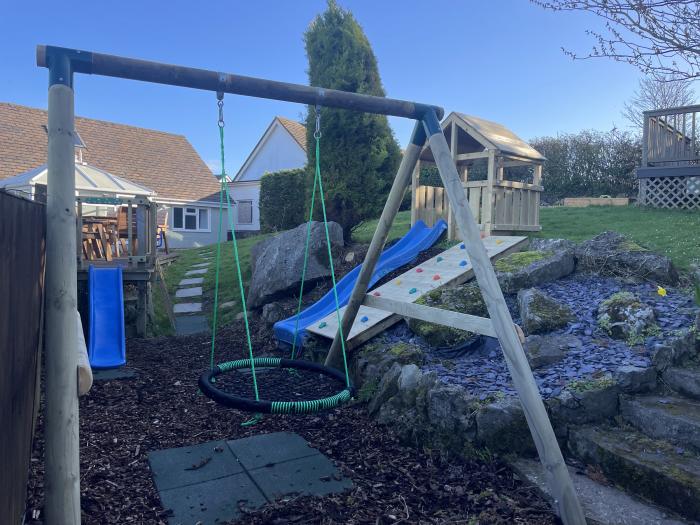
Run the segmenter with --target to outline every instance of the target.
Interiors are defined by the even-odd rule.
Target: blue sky
[[[585,13],[550,13],[524,0],[441,0],[419,1],[339,0],[340,4],[353,12],[368,36],[378,60],[381,76],[388,96],[435,104],[503,123],[525,139],[584,129],[606,130],[627,126],[619,112],[636,87],[640,74],[630,66],[605,60],[573,61],[562,53],[561,46],[587,52],[592,44],[584,29],[601,25],[597,19]],[[306,59],[301,36],[314,16],[325,8],[325,0],[196,2],[192,1],[77,1],[45,2],[9,0],[0,19],[0,46],[3,51],[3,69],[0,78],[0,101],[46,108],[47,71],[34,66],[35,44],[44,43],[306,84]],[[107,78],[76,75],[76,114],[186,135],[206,162],[217,167],[216,101],[213,93]],[[227,172],[236,171],[275,114],[300,119],[306,107],[287,103],[232,96],[226,97]],[[403,148],[413,123],[393,117],[390,122]]]

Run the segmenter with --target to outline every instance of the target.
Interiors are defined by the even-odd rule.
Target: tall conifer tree
[[[375,217],[380,214],[402,154],[385,116],[344,110],[321,108],[322,135],[320,158],[329,219],[341,224],[347,239],[353,227],[365,219]],[[316,17],[304,35],[305,46],[309,64],[309,85],[377,96],[385,96],[379,73],[376,59],[366,35],[352,14],[338,6],[334,0],[329,0],[327,10]],[[307,138],[311,176],[315,165],[315,109],[310,106],[307,119]]]

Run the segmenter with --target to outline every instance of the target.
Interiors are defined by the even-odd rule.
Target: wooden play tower
[[[489,234],[509,235],[519,232],[540,231],[539,213],[542,167],[545,157],[509,130],[500,124],[460,113],[453,112],[441,122],[441,126],[457,168],[472,213],[483,232]],[[412,225],[421,220],[430,226],[440,219],[445,219],[448,224],[448,237],[455,240],[458,236],[458,229],[444,187],[419,183],[422,169],[435,165],[435,160],[430,148],[425,146],[413,173],[412,185],[413,190],[411,221]]]

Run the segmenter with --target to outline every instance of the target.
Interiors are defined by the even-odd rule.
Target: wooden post
[[[540,185],[541,183],[542,174],[543,168],[542,164],[535,164],[534,166],[533,177],[533,185]]]
[[[134,256],[134,251],[133,247],[134,243],[133,234],[133,210],[132,201],[130,200],[128,201],[127,216],[127,227],[128,249],[128,256]],[[129,266],[131,266],[131,260],[129,260]]]
[[[492,265],[480,236],[478,226],[471,213],[449,150],[436,115],[429,111],[423,119],[430,146],[454,211],[458,227],[466,247],[476,278],[503,351],[514,386],[519,396],[522,407],[546,475],[548,484],[560,516],[566,525],[585,525],[585,520],[545,408],[499,285]],[[493,156],[490,151],[489,162],[492,170]]]
[[[63,83],[54,83],[48,90],[48,155],[45,326],[46,397],[45,418],[45,473],[46,495],[45,502],[46,524],[79,524],[81,520],[80,502],[79,431],[77,364],[77,337],[75,317],[77,306],[77,288],[74,143],[74,93],[71,87]]]
[[[495,162],[495,150],[492,149],[488,151],[487,170],[487,184],[484,190],[481,206],[481,217],[482,229],[487,236],[491,234],[493,220],[494,202]]]
[[[451,123],[450,149],[453,160],[456,166],[457,161],[456,159],[458,152],[458,128],[455,122],[453,120]],[[448,202],[447,218],[448,228],[447,234],[449,239],[454,239],[456,235],[455,228],[456,225],[454,220],[452,207],[449,204],[449,198],[444,199]]]
[[[154,268],[157,258],[157,230],[158,226],[157,221],[157,204],[151,200],[148,210],[149,210],[148,225],[149,251],[149,266]]]
[[[82,268],[82,233],[83,219],[82,221],[83,205],[82,200],[79,199],[77,203],[76,233],[76,265],[78,268]]]
[[[411,185],[412,200],[411,215],[411,227],[413,227],[417,220],[419,199],[418,198],[418,188],[420,184],[420,174],[421,164],[420,159],[418,159],[412,172]]]
[[[355,320],[358,311],[367,292],[370,280],[382,251],[395,217],[399,209],[405,190],[409,183],[411,175],[417,162],[426,138],[422,124],[418,120],[414,128],[410,143],[406,149],[383,210],[363,263],[362,267],[341,321],[342,333],[346,339]],[[338,368],[342,367],[341,329],[339,329],[335,336],[325,362],[326,366]]]

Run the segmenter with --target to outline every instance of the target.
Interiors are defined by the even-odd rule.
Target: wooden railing
[[[469,181],[463,183],[472,214],[483,230],[497,232],[540,231],[539,214],[540,194],[543,190],[542,186],[513,181],[504,180],[495,182],[491,194],[491,201],[489,210],[488,181]],[[449,210],[449,203],[444,188],[422,185],[417,187],[414,206],[414,220],[421,220],[431,227],[441,218],[448,222],[450,232],[455,232],[451,237],[456,237],[456,226]]]
[[[642,152],[642,167],[663,166],[684,166],[700,163],[700,105],[682,107],[644,112],[644,120]]]

